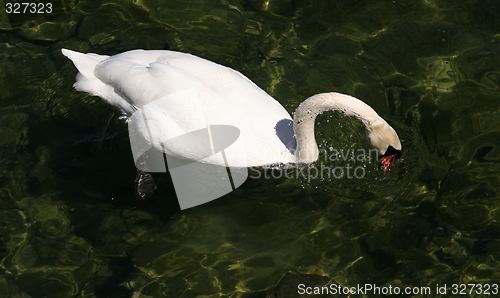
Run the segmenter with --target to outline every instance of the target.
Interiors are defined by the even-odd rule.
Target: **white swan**
[[[239,128],[239,139],[244,150],[225,150],[230,153],[231,166],[240,167],[260,166],[278,163],[312,163],[318,159],[318,149],[314,134],[314,123],[316,116],[326,111],[333,110],[358,118],[365,126],[369,140],[375,149],[383,156],[384,170],[389,168],[393,159],[399,157],[402,148],[397,132],[369,106],[355,97],[337,93],[323,93],[312,96],[298,106],[293,122],[289,114],[279,103],[242,74],[229,68],[189,54],[164,50],[134,50],[111,56],[88,54],[62,49],[62,53],[70,59],[79,71],[74,86],[77,90],[101,97],[107,103],[117,108],[127,117],[150,105],[148,116],[151,120],[148,128],[139,126],[139,130],[153,147],[173,156],[227,166],[226,156],[223,163],[221,158],[212,157],[202,151],[195,139],[182,143],[172,143],[167,141],[205,128],[220,125]],[[150,135],[152,130],[156,136],[161,136],[161,140]],[[213,144],[204,144],[213,150]]]

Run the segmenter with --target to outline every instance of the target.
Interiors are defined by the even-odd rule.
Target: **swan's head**
[[[368,131],[368,137],[373,147],[379,151],[379,153],[382,157],[396,155],[395,158],[399,158],[401,155],[401,151],[402,147],[398,136],[394,129],[386,122],[382,119],[370,124]]]

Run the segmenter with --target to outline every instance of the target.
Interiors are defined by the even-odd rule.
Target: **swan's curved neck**
[[[318,147],[315,139],[314,130],[314,125],[316,117],[323,112],[332,110],[341,112],[349,116],[353,116],[360,120],[368,131],[374,123],[381,121],[385,122],[372,108],[357,98],[348,95],[337,93],[323,93],[312,96],[300,104],[294,115],[294,132],[297,143],[295,154],[296,162],[305,163],[310,163],[316,161],[319,155]]]

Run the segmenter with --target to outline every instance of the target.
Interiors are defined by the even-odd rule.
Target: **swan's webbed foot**
[[[135,188],[136,194],[139,198],[144,199],[148,197],[152,196],[157,187],[154,181],[152,174],[148,172],[140,171],[142,170],[137,170],[137,173],[135,181]]]

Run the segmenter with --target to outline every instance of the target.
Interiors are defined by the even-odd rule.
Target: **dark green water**
[[[281,1],[245,0],[153,1],[66,1],[54,3],[53,14],[0,14],[0,287],[12,291],[3,297],[229,297],[265,297],[288,271],[326,276],[347,287],[370,283],[382,287],[430,287],[430,294],[392,295],[396,297],[437,297],[436,286],[446,286],[446,297],[453,297],[454,285],[481,284],[484,288],[500,284],[500,36],[500,2],[488,0],[354,1]],[[132,49],[164,49],[167,43],[171,49],[195,54],[240,71],[293,112],[302,100],[319,92],[336,91],[356,96],[370,105],[396,129],[402,141],[403,156],[386,175],[375,162],[358,162],[367,172],[362,178],[286,179],[250,179],[233,193],[204,205],[180,212],[169,174],[154,175],[158,186],[154,196],[143,201],[134,196],[135,169],[131,155],[126,124],[113,109],[97,99],[72,89],[77,69],[59,52],[63,48],[110,55]],[[316,134],[321,149],[370,149],[361,124],[354,120],[329,112],[317,118]],[[491,295],[469,293],[461,297],[495,297]],[[370,293],[366,297],[384,296]]]

